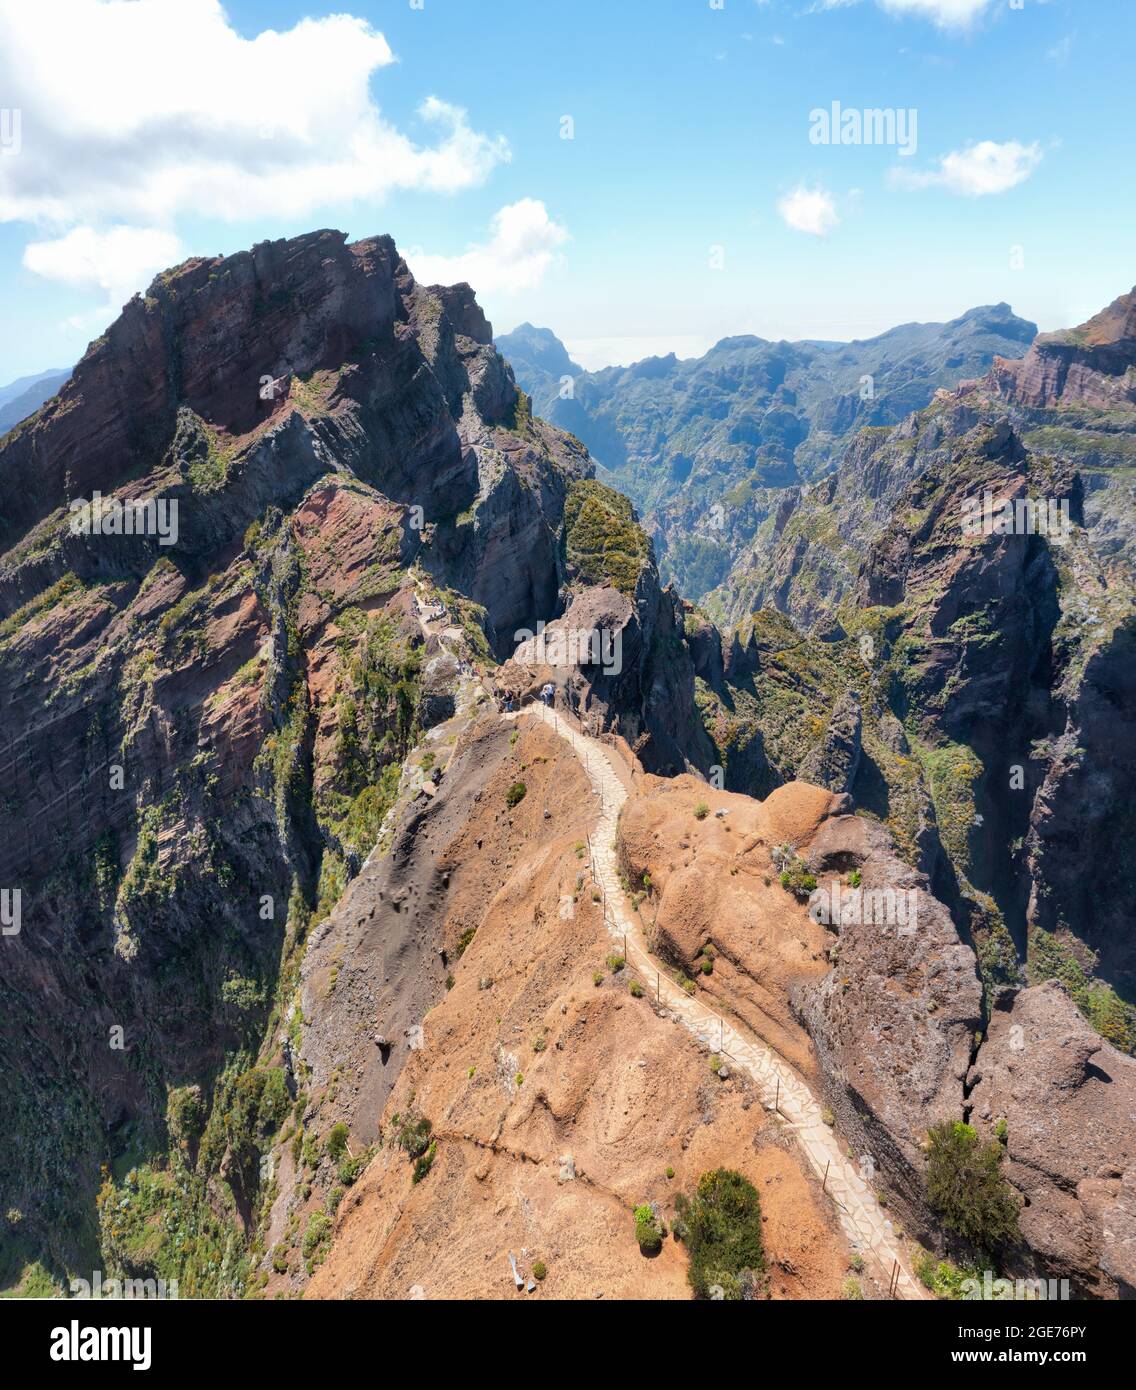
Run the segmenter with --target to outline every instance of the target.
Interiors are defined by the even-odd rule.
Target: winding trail
[[[572,746],[601,802],[600,817],[590,836],[593,875],[604,892],[606,926],[615,940],[625,947],[626,961],[647,986],[657,981],[658,1003],[711,1050],[722,1053],[752,1078],[767,1109],[779,1111],[835,1207],[838,1219],[854,1249],[871,1263],[883,1287],[893,1287],[894,1297],[911,1301],[930,1297],[910,1268],[905,1252],[875,1194],[841,1150],[833,1129],[823,1121],[823,1108],[804,1081],[780,1055],[736,1029],[660,971],[647,949],[640,918],[628,905],[621,885],[617,843],[619,814],[628,796],[605,744],[576,730],[558,711],[539,705],[503,717],[508,719],[535,718],[550,727]]]

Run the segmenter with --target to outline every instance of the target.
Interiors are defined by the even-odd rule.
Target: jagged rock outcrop
[[[1060,983],[1052,981],[1015,994],[996,1009],[968,1080],[971,1120],[985,1136],[1002,1135],[1006,1146],[1005,1174],[1025,1199],[1019,1218],[1023,1236],[1045,1278],[1070,1280],[1075,1295],[1136,1299],[1136,1060],[1117,1051],[1092,1030]]]
[[[1040,410],[1060,405],[1064,407],[1085,406],[1103,410],[1136,406],[1136,288],[1078,328],[1039,336],[1023,359],[1011,360],[996,358],[986,383],[1003,399],[1015,405]]]
[[[500,686],[535,695],[547,681],[564,690],[570,707],[591,727],[621,734],[648,771],[670,775],[690,769],[706,772],[714,762],[713,750],[694,702],[694,664],[685,641],[685,609],[671,588],[661,589],[651,546],[626,498],[589,479],[572,487],[567,500],[564,530],[562,616],[531,633],[518,634],[518,645],[498,676]]]
[[[793,1003],[816,1048],[821,1086],[840,1128],[859,1156],[868,1181],[885,1174],[888,1201],[898,1209],[908,1229],[930,1239],[936,1224],[925,1198],[923,1140],[930,1126],[961,1117],[966,1076],[982,1016],[982,992],[973,951],[962,942],[947,907],[932,894],[928,879],[897,859],[885,828],[864,818],[845,815],[827,819],[799,852],[819,880],[810,911],[834,933],[833,970],[822,982],[801,985],[793,992]],[[860,877],[851,887],[850,870]]]

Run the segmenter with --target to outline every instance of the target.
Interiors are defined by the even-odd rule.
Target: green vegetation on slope
[[[578,571],[582,581],[589,585],[611,585],[627,595],[633,594],[642,571],[649,559],[649,543],[645,533],[635,520],[632,505],[626,498],[592,479],[572,483],[565,503],[564,520],[568,562]]]

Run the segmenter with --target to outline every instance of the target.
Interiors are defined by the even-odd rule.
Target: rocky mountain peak
[[[1136,288],[1077,328],[1039,336],[1024,359],[1012,361],[996,358],[984,386],[1012,404],[1031,409],[1044,409],[1059,405],[1081,405],[1100,410],[1129,409],[1136,405]]]

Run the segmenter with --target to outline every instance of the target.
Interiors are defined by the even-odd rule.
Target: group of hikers
[[[426,621],[436,621],[448,617],[448,609],[444,601],[439,599],[423,602],[416,592],[412,597],[413,609],[417,616],[424,617]]]
[[[520,698],[517,692],[510,688],[506,688],[500,694],[501,709],[505,713],[512,713],[518,707]],[[548,682],[541,688],[540,695],[541,701],[550,708],[554,707],[555,697],[555,688],[552,682]]]

